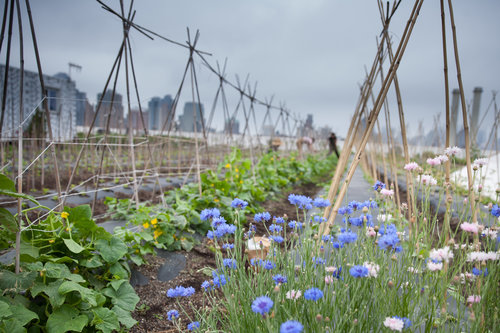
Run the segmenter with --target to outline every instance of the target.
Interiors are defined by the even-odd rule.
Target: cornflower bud
[[[388,287],[392,289],[394,286],[394,284],[392,280],[389,280],[388,283]]]
[[[321,322],[323,318],[321,314],[317,314],[316,316],[316,320],[319,322]]]
[[[363,213],[367,213],[368,211],[368,207],[364,206],[362,210]]]

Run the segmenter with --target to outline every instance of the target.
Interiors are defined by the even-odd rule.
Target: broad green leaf
[[[26,327],[25,329],[18,320],[14,318],[4,320],[0,321],[0,332],[19,333],[23,333],[27,332]]]
[[[23,290],[28,288],[32,286],[38,274],[37,272],[24,272],[17,274],[3,269],[0,273],[0,289],[4,290],[7,289],[19,289]]]
[[[69,214],[68,218],[69,222],[74,223],[78,223],[79,221],[86,220],[91,220],[92,216],[92,212],[90,207],[87,203],[87,205],[82,205],[71,208],[65,207],[65,212],[66,210]]]
[[[6,318],[12,315],[9,304],[5,303],[7,302],[0,301],[0,319]]]
[[[88,321],[88,317],[82,314],[76,309],[68,305],[64,305],[54,311],[49,317],[47,321],[47,333],[63,333],[71,331],[81,332],[83,328],[87,325]]]
[[[132,318],[131,314],[129,311],[125,310],[118,306],[113,306],[112,310],[117,316],[120,323],[129,329],[137,323],[137,321],[136,320]]]
[[[114,280],[110,282],[110,283],[114,290],[118,290],[121,285],[125,282],[127,282],[127,280],[123,279],[119,280]]]
[[[84,249],[84,248],[73,240],[71,239],[63,239],[64,242],[68,249],[72,252],[77,254],[83,251]]]
[[[24,326],[34,319],[38,319],[38,315],[21,305],[11,305],[11,307],[10,307],[13,313],[11,317],[17,319],[21,325],[22,326]]]
[[[61,285],[58,290],[60,294],[64,295],[70,292],[74,291],[78,292],[81,296],[83,301],[87,302],[88,303],[93,306],[97,306],[97,304],[94,291],[85,287],[84,287],[77,283],[72,281],[66,281],[61,284]]]
[[[186,228],[188,224],[188,222],[185,216],[179,215],[177,215],[172,217],[172,221],[173,225],[182,230]]]
[[[55,308],[60,307],[65,301],[66,296],[59,293],[59,288],[63,282],[62,280],[58,280],[53,282],[46,285],[42,282],[36,282],[30,290],[32,296],[34,297],[43,292],[49,297],[49,301],[51,305]]]
[[[181,239],[181,245],[183,249],[187,251],[191,251],[194,245],[194,244],[191,240],[185,239]]]
[[[6,209],[0,207],[0,217],[1,225],[5,227],[8,230],[12,232],[16,232],[18,229],[18,225],[17,221],[13,215]]]
[[[78,260],[71,258],[67,256],[59,257],[55,257],[48,255],[41,255],[40,257],[39,255],[39,260],[43,262],[63,263],[69,263],[73,262],[74,263],[78,263]]]
[[[21,244],[20,249],[21,261],[32,262],[36,260],[39,256],[39,248],[34,246],[31,244],[22,241]]]
[[[113,236],[109,241],[104,239],[99,239],[96,243],[96,248],[101,254],[104,260],[109,263],[114,263],[123,258],[128,251],[126,244],[120,239],[115,236]]]
[[[101,307],[96,309],[92,311],[94,315],[94,317],[91,324],[104,333],[109,333],[120,328],[120,324],[117,316],[114,312],[106,308]]]
[[[135,307],[139,300],[139,298],[132,287],[129,282],[125,282],[116,290],[110,287],[106,288],[103,292],[106,296],[110,297],[113,304],[122,308],[129,311],[134,311]]]
[[[109,270],[114,276],[118,276],[121,279],[128,279],[129,277],[129,272],[118,262],[117,262],[111,266]]]
[[[45,263],[45,272],[46,276],[50,278],[63,279],[68,278],[71,274],[70,270],[69,269],[66,265],[62,264],[58,264],[50,262]]]
[[[19,192],[0,189],[0,195],[4,196],[8,196],[12,197],[25,199],[30,201],[37,205],[38,206],[44,207],[45,206],[41,206],[37,200],[33,197],[29,195],[28,195],[21,193],[22,194],[17,193]]]
[[[23,265],[25,269],[29,270],[30,271],[41,271],[43,268],[44,267],[42,262],[35,262],[33,263],[29,263],[25,265]]]
[[[4,174],[0,174],[0,190],[2,190],[14,192],[16,191],[15,184],[12,180],[5,175]]]
[[[94,268],[102,266],[103,264],[101,260],[98,256],[94,256],[89,259],[85,259],[81,260],[80,265],[89,268]]]

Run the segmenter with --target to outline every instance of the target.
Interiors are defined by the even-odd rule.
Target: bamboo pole
[[[456,34],[456,27],[454,22],[454,18],[452,5],[451,0],[448,0],[448,3],[450,15],[450,21],[452,29],[453,44],[454,50],[455,60],[457,72],[457,78],[459,86],[461,100],[463,121],[465,139],[466,159],[467,166],[468,186],[468,197],[471,208],[472,222],[476,222],[477,220],[475,197],[473,189],[472,169],[471,165],[470,142],[469,130],[467,113],[466,108],[465,95],[462,80],[459,56],[458,51],[457,39]]]
[[[359,163],[362,154],[367,141],[375,123],[374,119],[377,118],[382,106],[382,102],[386,96],[391,83],[398,68],[407,45],[420,10],[424,0],[416,0],[411,14],[404,31],[393,61],[382,86],[373,109],[370,115],[367,128],[364,134],[360,149],[356,154],[347,175],[331,213],[323,231],[323,234],[328,234],[341,204],[356,168]]]

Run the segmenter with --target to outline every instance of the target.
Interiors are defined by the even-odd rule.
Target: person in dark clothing
[[[330,136],[328,137],[329,145],[329,154],[333,153],[334,151],[336,155],[338,159],[339,157],[339,155],[336,144],[337,138],[335,134],[336,133],[331,132]]]

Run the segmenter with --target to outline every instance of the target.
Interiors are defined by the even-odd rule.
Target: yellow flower
[[[243,184],[243,180],[240,180],[240,184]]]
[[[51,239],[50,238],[49,243],[53,243],[56,241],[53,239]]]
[[[231,169],[231,166],[228,162],[225,166],[225,168],[229,169],[230,167]]]
[[[149,228],[149,223],[147,222],[143,224],[143,226],[145,229]]]
[[[161,235],[162,235],[163,232],[160,230],[158,229],[154,231],[154,239],[156,239]]]
[[[274,159],[275,158],[271,157],[271,161],[274,161]]]
[[[211,187],[214,187],[214,184],[212,182]]]
[[[215,197],[214,202],[219,202],[219,200],[220,199],[216,198]]]
[[[239,169],[237,168],[235,168],[235,172],[239,172]]]
[[[155,218],[151,220],[151,224],[154,225],[156,225],[158,222],[157,218]]]
[[[69,214],[68,212],[62,212],[61,215],[61,217],[65,219],[68,218]]]
[[[177,239],[176,234],[173,235],[174,240],[177,240],[178,238]]]

